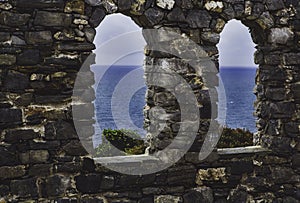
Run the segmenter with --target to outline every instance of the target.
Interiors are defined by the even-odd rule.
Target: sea
[[[141,67],[123,66],[111,66],[101,76],[96,83],[94,88],[96,89],[95,113],[97,122],[95,129],[95,137],[94,141],[97,146],[101,141],[101,133],[103,129],[129,129],[134,130],[143,136],[146,133],[143,128],[143,109],[145,105],[145,97],[146,87],[144,83],[141,79],[136,82],[136,78],[143,78],[143,71]],[[226,107],[222,107],[221,110],[226,112],[226,117],[225,122],[227,127],[234,128],[240,128],[247,129],[252,132],[256,132],[254,112],[254,102],[256,98],[254,94],[256,68],[234,67],[221,67],[219,76],[224,86],[224,88],[226,95]],[[97,67],[93,70],[97,78]]]

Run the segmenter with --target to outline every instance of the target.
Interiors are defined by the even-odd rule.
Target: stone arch
[[[282,108],[291,113],[295,111],[294,104],[289,108],[286,107],[286,96],[280,100],[283,104],[275,104],[279,102],[272,97],[277,96],[269,92],[275,92],[268,82],[263,81],[265,77],[263,73],[270,72],[272,68],[280,75],[286,75],[288,70],[285,67],[284,58],[292,57],[292,55],[287,56],[277,49],[293,53],[297,48],[297,44],[293,43],[295,34],[293,30],[296,25],[296,8],[299,3],[270,0],[265,2],[247,1],[202,1],[198,2],[188,1],[145,1],[130,2],[124,1],[107,1],[101,1],[102,12],[107,13],[119,12],[131,17],[135,22],[143,28],[164,28],[172,30],[178,33],[185,33],[198,44],[204,47],[204,48],[217,65],[217,51],[215,46],[219,40],[219,35],[227,21],[234,19],[239,20],[249,28],[253,40],[257,45],[257,51],[255,55],[255,62],[260,65],[257,77],[257,89],[258,101],[256,107],[259,120],[258,125],[258,131],[255,143],[270,147],[279,139],[265,132],[270,131],[271,134],[282,131],[282,126],[278,122],[284,115],[276,116],[277,112],[273,112],[271,116],[267,115],[265,106],[272,104],[272,108],[267,111],[275,111]],[[90,0],[91,4],[98,5],[100,2]],[[282,89],[281,92],[286,95],[288,93]],[[278,114],[284,114],[280,109]],[[293,26],[289,22],[294,22]],[[280,89],[284,87],[276,87]],[[269,140],[273,140],[271,144]]]

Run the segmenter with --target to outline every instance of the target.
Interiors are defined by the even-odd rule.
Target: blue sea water
[[[136,91],[132,96],[128,106],[120,104],[114,108],[112,106],[112,100],[115,89],[120,82],[125,76],[140,67],[115,66],[111,66],[105,73],[96,87],[96,99],[95,103],[96,113],[96,117],[98,124],[96,131],[97,140],[101,138],[99,136],[103,129],[113,129],[126,128],[126,126],[132,126],[129,120],[135,125],[135,129],[141,134],[146,134],[143,130],[143,108],[145,104],[145,94],[146,88],[145,86]],[[256,68],[239,68],[235,67],[229,68],[220,68],[220,76],[221,76],[226,94],[227,107],[226,118],[226,126],[233,128],[245,128],[253,132],[255,131],[255,118],[253,115],[254,109],[253,104],[255,100],[255,95],[252,93],[255,85],[255,76]],[[115,117],[111,110],[116,109],[123,110],[128,108],[129,117],[124,116]],[[121,87],[125,89],[124,94],[126,94],[126,89],[131,87]],[[120,95],[125,98],[128,95]],[[96,69],[94,74],[97,74]]]
[[[249,68],[241,67],[243,68],[231,67],[220,68],[220,74],[224,87],[226,95],[227,110],[226,113],[226,126],[233,128],[244,128],[249,130],[252,132],[256,132],[255,121],[256,119],[253,114],[254,112],[254,102],[256,98],[253,92],[255,85],[255,80],[256,68]]]

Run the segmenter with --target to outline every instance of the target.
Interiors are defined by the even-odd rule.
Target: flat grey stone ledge
[[[102,165],[115,164],[137,164],[162,161],[160,159],[154,156],[148,155],[144,154],[146,155],[136,155],[122,156],[106,157],[94,158],[95,161],[102,164]],[[250,146],[248,147],[227,148],[225,148],[217,149],[217,154],[220,155],[226,155],[245,154],[253,154],[258,153],[271,152],[271,151],[267,149],[260,146]]]
[[[146,155],[135,155],[123,156],[105,157],[95,158],[93,159],[97,162],[106,165],[104,164],[122,163],[138,163],[151,162],[155,161],[153,162],[159,161],[159,159],[153,156],[144,154]]]
[[[261,146],[247,146],[249,147],[244,147],[228,148],[221,148],[217,149],[217,153],[220,155],[225,155],[242,154],[251,154],[256,153],[271,152],[271,150],[264,148]]]

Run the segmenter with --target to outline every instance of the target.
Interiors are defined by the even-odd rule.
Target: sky
[[[141,33],[141,28],[134,23],[130,18],[120,14],[114,14],[106,17],[97,29],[97,34],[95,40],[97,49],[95,52],[97,56],[97,64],[101,63],[102,64],[127,65],[134,65],[141,66],[143,63],[143,49],[145,42]],[[218,45],[220,65],[222,67],[256,67],[253,55],[255,51],[255,45],[252,40],[247,27],[243,25],[240,21],[234,20],[230,20],[226,25],[221,34],[221,39]]]

